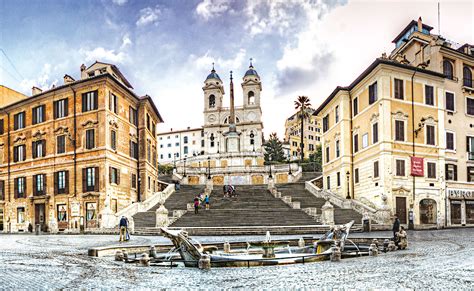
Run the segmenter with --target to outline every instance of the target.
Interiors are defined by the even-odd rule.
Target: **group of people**
[[[199,193],[201,194],[195,196],[194,201],[194,213],[197,214],[198,214],[200,206],[205,207],[206,211],[210,209],[210,198],[208,194],[207,193],[204,197],[203,193]]]
[[[400,225],[400,221],[397,214],[395,214],[394,219],[394,221],[392,229],[393,232],[395,245],[400,249],[404,249],[406,248],[408,243],[407,240],[407,235],[406,231],[404,227]]]
[[[228,184],[230,185],[224,185],[223,187],[223,191],[224,197],[233,197],[237,196],[237,194],[235,190],[235,186]]]

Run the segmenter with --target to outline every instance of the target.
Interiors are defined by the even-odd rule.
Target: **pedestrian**
[[[181,182],[177,181],[175,183],[175,191],[179,191],[180,189],[180,183]]]
[[[229,186],[225,185],[223,187],[223,193],[224,197],[226,197],[228,193],[228,187]]]
[[[395,214],[394,217],[394,221],[392,229],[394,238],[394,241],[396,245],[398,244],[397,235],[397,234],[400,230],[400,221],[397,214]]]
[[[209,210],[210,206],[210,199],[208,194],[206,194],[205,199],[204,198],[206,210]]]
[[[407,234],[403,226],[402,227],[401,225],[400,230],[397,234],[399,243],[398,244],[399,249],[406,249],[407,245]]]
[[[119,242],[123,242],[126,238],[126,234],[128,225],[128,221],[125,216],[122,216],[119,223],[119,229],[120,233]]]
[[[198,196],[195,196],[194,201],[194,213],[197,214],[198,214],[198,211],[200,202]]]

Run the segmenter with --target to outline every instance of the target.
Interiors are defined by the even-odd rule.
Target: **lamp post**
[[[270,169],[269,178],[272,179],[273,178],[272,175],[272,163],[271,165],[272,160],[272,156],[270,154],[269,158],[270,166],[269,164]]]
[[[207,159],[208,163],[207,162],[208,170],[208,176],[207,177],[209,181],[211,179],[210,170],[210,159],[209,155]]]
[[[176,153],[174,153],[173,156],[174,170],[176,170]]]
[[[183,177],[186,177],[186,156],[184,159],[184,166]]]
[[[290,155],[289,152],[287,157],[288,159],[288,164],[289,174],[291,175],[292,174],[291,167],[290,159]]]
[[[351,199],[350,192],[350,172],[348,171],[346,172],[347,184],[347,194],[346,199]]]

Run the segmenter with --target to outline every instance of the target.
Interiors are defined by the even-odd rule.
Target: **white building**
[[[203,128],[188,128],[184,130],[174,130],[172,129],[168,132],[160,133],[158,134],[159,158],[159,164],[172,164],[181,159],[199,155],[203,153],[204,147],[203,132]]]

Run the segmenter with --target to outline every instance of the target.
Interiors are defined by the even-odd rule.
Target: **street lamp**
[[[176,153],[174,153],[173,156],[174,170],[176,170]]]
[[[290,154],[289,152],[287,158],[288,156],[288,164],[289,174],[291,175],[292,174],[291,167],[290,158]]]
[[[270,168],[269,178],[273,178],[272,175],[272,166],[271,165],[272,157],[270,154],[269,158],[270,166],[269,164]]]
[[[184,166],[183,177],[186,177],[186,156],[184,159]]]
[[[347,194],[346,199],[351,199],[350,192],[350,172],[348,171],[346,172],[347,184]]]
[[[208,161],[208,165],[207,163],[208,167],[208,177],[206,177],[210,180],[211,179],[210,170],[210,159],[209,155],[207,159]]]

